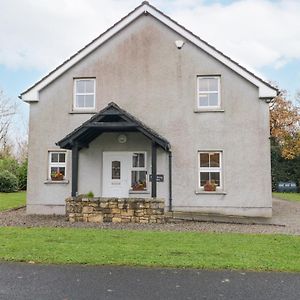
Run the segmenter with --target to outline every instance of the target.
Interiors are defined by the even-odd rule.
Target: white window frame
[[[51,167],[64,167],[65,169],[65,174],[63,179],[64,181],[67,177],[67,152],[65,151],[59,151],[49,150],[48,153],[48,180],[52,180],[51,177]],[[55,153],[59,154],[64,153],[65,155],[65,162],[52,162],[51,159],[52,154],[57,154]]]
[[[73,88],[73,109],[76,110],[95,110],[96,104],[96,78],[76,78],[74,79]],[[78,107],[76,104],[76,96],[78,95],[93,95],[94,97],[94,103],[93,107]],[[80,81],[85,81],[88,80],[92,80],[94,83],[94,92],[92,93],[77,93],[76,86],[77,88],[77,82]]]
[[[147,160],[147,152],[143,151],[134,151],[132,152],[131,153],[131,164],[130,175],[131,177],[132,175],[132,171],[146,171],[146,189],[143,191],[147,191],[148,190],[149,182],[148,177]],[[133,153],[144,154],[144,167],[133,167]],[[131,180],[133,179],[130,177],[130,181]],[[132,187],[129,188],[132,190]]]
[[[200,75],[198,76],[197,77],[197,109],[199,110],[203,110],[220,109],[221,107],[221,76],[216,76],[218,75],[210,76]],[[202,79],[217,79],[218,81],[218,90],[216,91],[199,91],[199,81]],[[199,101],[201,93],[202,94],[212,94],[217,92],[218,94],[218,104],[215,106],[210,105],[206,106],[200,106],[200,101]]]
[[[219,172],[220,176],[220,186],[218,186],[217,185],[216,190],[222,190],[223,188],[223,170],[222,166],[223,162],[223,152],[219,150],[214,151],[212,150],[208,151],[204,151],[200,150],[202,151],[198,151],[198,187],[200,190],[204,190],[204,188],[205,187],[201,186],[201,179],[200,172]],[[200,155],[202,154],[206,154],[208,153],[218,153],[219,155],[219,167],[200,167]]]

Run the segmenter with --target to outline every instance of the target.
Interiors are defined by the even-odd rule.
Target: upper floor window
[[[84,78],[86,79],[75,79],[74,82],[74,109],[95,109],[96,80],[94,79]]]
[[[220,108],[220,77],[218,76],[199,76],[197,79],[197,105],[199,109],[212,108]]]

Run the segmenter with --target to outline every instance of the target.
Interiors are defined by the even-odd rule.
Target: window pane
[[[60,163],[64,163],[65,161],[65,153],[59,153],[59,161]]]
[[[200,153],[200,167],[209,167],[209,153]]]
[[[58,172],[64,175],[65,177],[65,167],[59,167],[58,170]]]
[[[131,158],[133,158],[132,165],[134,167],[145,167],[145,154],[143,153],[133,153],[133,157]]]
[[[208,94],[200,94],[199,97],[199,106],[207,106],[209,105]]]
[[[210,175],[210,180],[213,181],[214,181],[214,183],[218,186],[220,186],[220,173],[218,172],[211,172]]]
[[[50,173],[51,171],[51,176],[53,176],[57,173],[59,172],[59,168],[57,167],[51,167]]]
[[[76,80],[76,93],[84,93],[85,91],[85,84],[84,82],[86,81],[82,80],[78,80],[77,82]]]
[[[94,93],[94,80],[85,80],[86,87],[85,92],[88,93]]]
[[[209,95],[209,106],[218,106],[218,93],[212,93],[210,94]]]
[[[200,172],[200,186],[204,186],[205,185],[208,180],[209,182],[209,172]]]
[[[51,162],[58,162],[58,153],[51,153]]]
[[[145,171],[132,171],[131,174],[132,175],[131,182],[131,188],[134,190],[141,190],[146,189],[146,180],[147,172]]]
[[[218,79],[216,78],[210,78],[209,81],[209,91],[218,91]]]
[[[94,95],[86,95],[85,98],[85,103],[84,107],[94,107]]]
[[[120,161],[112,161],[112,179],[120,179],[121,164]]]
[[[76,98],[76,107],[84,107],[84,97],[86,96],[82,95],[77,95]]]
[[[208,91],[209,85],[209,79],[207,78],[198,78],[198,85],[199,91]]]
[[[220,167],[219,154],[220,153],[210,153],[210,167]]]

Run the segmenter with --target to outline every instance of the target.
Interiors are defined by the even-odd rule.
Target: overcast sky
[[[296,90],[300,88],[300,0],[161,0],[154,0],[150,3],[241,64],[266,79],[277,83],[282,88],[288,90],[291,100],[293,100]],[[42,77],[71,55],[100,34],[141,3],[141,1],[132,0],[0,0],[0,87],[14,102],[20,93]],[[28,110],[27,105],[23,104],[20,108],[17,122],[26,128]]]

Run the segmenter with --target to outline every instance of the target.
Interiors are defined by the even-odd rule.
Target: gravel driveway
[[[300,235],[300,203],[280,200],[273,198],[273,217],[271,221],[272,225],[258,225],[236,224],[205,222],[185,222],[161,224],[128,224],[106,223],[97,224],[95,223],[81,223],[83,222],[71,223],[67,222],[63,216],[25,215],[25,208],[0,213],[0,226],[42,227],[61,227],[114,229],[146,230],[169,231],[188,231],[211,232],[229,232],[252,233],[264,233],[268,234],[272,233]]]

